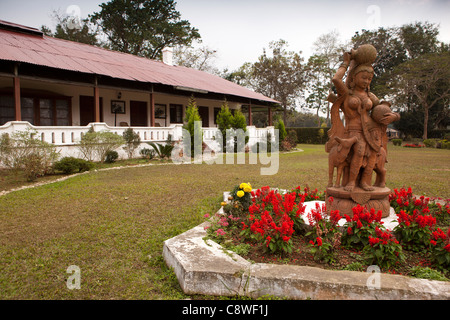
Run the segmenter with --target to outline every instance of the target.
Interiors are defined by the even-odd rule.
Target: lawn
[[[142,167],[129,167],[117,170],[95,171],[73,177],[67,180],[10,193],[0,198],[0,299],[180,299],[185,298],[172,271],[166,267],[162,257],[163,241],[195,226],[204,220],[204,213],[214,213],[219,207],[223,191],[230,190],[241,182],[251,182],[253,187],[269,186],[289,189],[301,185],[324,190],[327,182],[327,156],[323,146],[299,145],[304,151],[280,155],[280,166],[277,175],[260,176],[261,165],[202,164],[182,165],[157,165]],[[387,185],[392,189],[410,185],[416,194],[446,198],[450,198],[450,154],[449,150],[403,148],[389,145]],[[69,290],[66,286],[66,280],[71,275],[65,271],[73,264],[81,269],[81,289]],[[5,190],[12,186],[16,187],[20,183],[10,177],[0,179],[0,190]]]

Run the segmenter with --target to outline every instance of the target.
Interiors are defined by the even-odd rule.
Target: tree
[[[141,142],[141,140],[139,134],[135,132],[132,128],[127,128],[123,133],[123,138],[125,142],[124,150],[126,151],[129,159],[132,159],[134,151],[138,148]]]
[[[199,70],[207,72],[218,75],[219,71],[214,65],[214,61],[217,57],[217,51],[210,48],[206,46],[195,48],[191,46],[180,46],[182,45],[174,47],[174,60],[176,65],[182,66]]]
[[[377,30],[370,31],[362,29],[361,33],[357,32],[354,35],[351,40],[355,49],[363,44],[371,44],[377,49],[377,58],[374,63],[374,77],[371,84],[371,91],[380,98],[386,95],[387,93],[386,83],[388,80],[390,72],[398,65],[406,61],[407,59],[407,53],[401,41],[398,37],[398,33],[396,28],[390,28],[386,29],[381,27]]]
[[[288,109],[295,107],[295,101],[304,87],[305,81],[305,69],[302,63],[304,59],[300,56],[301,52],[297,53],[286,50],[287,42],[283,40],[269,42],[269,47],[272,52],[272,56],[269,56],[264,48],[263,53],[253,65],[251,69],[251,84],[256,91],[274,99],[280,102],[283,109],[284,122],[286,122]]]
[[[227,101],[224,101],[221,107],[221,109],[218,113],[216,119],[216,121],[218,128],[222,135],[222,144],[223,150],[225,153],[227,142],[227,138],[226,131],[232,128],[233,118],[233,116],[229,109],[229,107]]]
[[[429,53],[433,53],[437,50],[439,42],[437,38],[439,32],[438,27],[431,23],[427,22],[417,22],[409,24],[403,25],[399,30],[399,36],[407,52],[408,56],[412,59],[418,58],[421,55]]]
[[[318,121],[318,125],[320,128],[320,113],[323,112],[327,114],[327,124],[329,119],[329,106],[327,101],[327,97],[332,88],[331,78],[328,66],[327,67],[325,57],[320,55],[312,55],[309,59],[307,65],[307,76],[308,82],[307,89],[308,91],[306,99],[307,107],[316,110],[316,114]]]
[[[423,129],[423,139],[427,139],[427,135],[430,109],[441,103],[445,106],[445,111],[448,115],[450,96],[450,52],[437,53],[425,54],[399,65],[394,71],[390,85],[395,95],[397,103],[401,105],[409,102],[412,98],[417,100],[418,104],[417,108],[423,111],[424,116]]]
[[[87,19],[79,19],[75,20],[73,16],[64,15],[54,10],[52,17],[53,20],[56,21],[56,31],[53,33],[50,28],[45,25],[41,26],[41,31],[46,35],[61,39],[82,43],[99,46],[100,44],[97,38],[98,34],[97,28]]]
[[[202,150],[203,132],[202,134],[201,118],[199,114],[198,109],[195,98],[192,96],[189,100],[186,111],[185,122],[186,124],[182,127],[189,132],[190,136],[190,154],[192,158],[195,155],[200,155]],[[185,153],[188,154],[189,149],[188,151],[185,147]]]
[[[326,120],[327,125],[329,125],[329,116],[330,104],[327,100],[328,94],[332,92],[333,85],[331,80],[337,69],[341,57],[344,50],[344,46],[339,40],[339,33],[335,30],[319,36],[313,45],[314,55],[309,58],[307,66],[308,81],[307,87],[312,89],[310,94],[306,100],[310,107],[312,106],[317,108],[318,127],[320,126],[319,111],[326,112],[327,115]]]
[[[197,29],[191,26],[187,20],[181,20],[181,14],[175,9],[176,3],[172,0],[113,0],[109,2],[100,4],[101,11],[90,16],[91,21],[99,26],[108,39],[108,47],[113,50],[124,52],[153,59],[159,58],[163,48],[168,46],[185,45],[190,46],[193,40],[200,39],[200,35]]]

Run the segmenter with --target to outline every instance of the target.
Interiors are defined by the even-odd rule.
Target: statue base
[[[364,206],[370,211],[373,207],[377,213],[381,209],[383,218],[388,217],[390,213],[390,208],[389,195],[392,191],[387,187],[382,188],[374,187],[376,189],[372,191],[366,191],[356,186],[351,192],[346,190],[342,187],[337,188],[335,187],[328,187],[326,190],[326,205],[328,214],[332,210],[339,210],[342,217],[345,214],[353,218],[352,208],[358,205]],[[333,197],[333,201],[332,204],[329,203],[329,197]]]

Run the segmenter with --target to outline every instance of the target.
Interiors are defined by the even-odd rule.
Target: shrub
[[[290,192],[295,192],[298,201],[306,202],[307,201],[325,201],[325,193],[318,192],[318,190],[316,187],[313,191],[308,185],[303,189],[299,186],[291,190],[293,191]]]
[[[53,168],[55,169],[53,170],[61,171],[66,174],[71,174],[77,172],[81,172],[88,171],[93,168],[93,163],[85,160],[73,157],[65,157],[60,160],[54,164]]]
[[[172,152],[174,148],[174,145],[170,143],[160,144],[161,143],[148,142],[148,143],[154,150],[160,159],[163,160],[167,158],[168,159],[172,158],[171,157]]]
[[[403,142],[402,139],[393,139],[391,140],[394,146],[401,146],[402,142]]]
[[[321,208],[317,202],[316,205],[316,209],[311,211],[308,215],[309,222],[313,229],[305,235],[313,238],[309,242],[310,252],[314,255],[314,259],[318,259],[327,263],[333,263],[335,260],[335,253],[341,244],[342,234],[339,230],[338,222],[341,218],[338,210],[335,211],[331,210],[329,218],[325,217],[326,213],[326,208],[324,204]]]
[[[450,266],[450,227],[448,230],[446,235],[439,227],[437,230],[433,232],[431,238],[430,242],[431,260],[436,266],[438,268],[445,271],[449,270]]]
[[[89,161],[93,161],[96,159],[104,163],[108,151],[117,149],[119,147],[125,142],[123,137],[111,132],[107,131],[94,132],[93,130],[89,130],[86,134],[84,134],[79,143],[78,148],[85,159]]]
[[[42,176],[52,171],[52,164],[58,159],[59,155],[54,145],[45,142],[34,138],[37,132],[33,130],[14,132],[11,136],[3,134],[0,139],[0,161],[6,167],[16,171],[23,171],[25,174],[28,181],[33,181],[37,179],[37,177]]]
[[[276,253],[291,253],[293,249],[293,243],[291,237],[295,229],[300,225],[304,224],[301,216],[304,212],[304,205],[295,203],[295,193],[290,193],[282,195],[275,190],[271,190],[267,186],[252,192],[252,205],[249,207],[247,216],[243,218],[241,235],[264,245],[269,252]]]
[[[353,213],[353,217],[351,219],[348,215],[344,215],[346,222],[343,227],[344,231],[342,239],[342,244],[347,247],[359,247],[361,248],[369,244],[369,236],[376,236],[376,228],[382,228],[381,220],[382,216],[382,211],[375,212],[373,208],[369,211],[364,207],[358,204],[356,207],[352,208]]]
[[[287,134],[287,133],[284,122],[282,119],[279,119],[275,125],[275,129],[278,129],[279,131],[279,140],[282,141],[286,138]]]
[[[366,263],[370,265],[375,264],[382,268],[388,268],[395,265],[398,262],[402,262],[406,259],[403,253],[402,247],[399,242],[393,236],[389,231],[384,231],[377,227],[376,228],[376,237],[369,236],[369,245],[366,245],[363,249],[363,256]]]
[[[149,160],[153,159],[155,157],[156,153],[154,149],[153,149],[144,148],[140,150],[140,153],[143,158]]]
[[[216,119],[216,121],[218,128],[222,135],[223,143],[222,148],[223,146],[223,152],[227,151],[226,150],[226,131],[232,128],[233,115],[232,114],[229,109],[228,105],[226,101],[225,100],[221,107],[221,109],[218,113]]]
[[[187,156],[189,153],[192,158],[197,154],[201,154],[202,148],[203,135],[201,127],[201,122],[202,120],[199,114],[197,105],[194,96],[189,99],[188,105],[186,111],[186,115],[185,120],[186,124],[182,127],[189,132],[190,136],[190,149],[187,149],[188,145],[187,143],[185,146],[184,152]],[[197,140],[197,146],[195,143]]]
[[[108,150],[106,153],[106,155],[104,161],[106,163],[113,163],[117,160],[119,156],[117,152],[113,150]]]
[[[123,138],[125,142],[125,146],[124,149],[127,153],[129,159],[132,159],[134,151],[138,148],[141,142],[140,136],[136,133],[134,131],[132,128],[127,128],[123,133]]]
[[[425,147],[432,148],[436,147],[436,140],[434,139],[425,139],[423,142],[425,146]]]
[[[289,130],[293,130],[296,132],[297,136],[297,143],[304,144],[322,144],[326,142],[326,138],[329,128],[325,127],[320,128],[318,127],[308,127],[300,128],[290,127],[286,129]],[[322,130],[324,134],[323,135],[319,134],[320,130]]]

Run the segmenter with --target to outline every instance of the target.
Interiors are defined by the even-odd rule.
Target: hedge
[[[287,127],[286,130],[289,133],[290,130],[295,130],[297,134],[297,143],[304,144],[325,144],[328,139],[327,132],[330,128],[328,127]]]

